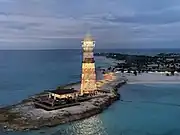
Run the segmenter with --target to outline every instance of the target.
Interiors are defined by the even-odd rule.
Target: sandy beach
[[[165,74],[155,73],[144,73],[138,74],[136,77],[134,74],[126,73],[116,73],[116,76],[120,77],[125,78],[128,80],[127,83],[130,84],[151,83],[160,83],[164,84],[162,83],[168,84],[166,83],[176,84],[178,83],[179,85],[180,81],[180,75],[178,74],[177,74],[174,76],[166,76]]]
[[[127,83],[129,84],[150,83],[164,83],[179,84],[180,82],[180,73],[175,73],[175,75],[173,76],[166,76],[166,73],[154,72],[145,73],[141,73],[136,76],[132,73],[122,73],[119,71],[113,74],[117,77],[115,78],[123,79],[121,80],[127,79]],[[99,56],[95,58],[101,60],[105,63],[109,63],[106,65],[110,65],[113,66],[120,62],[120,61],[114,59],[108,58],[107,58],[104,56]]]
[[[132,73],[122,73],[119,71],[113,74],[115,75],[115,76],[120,79],[125,80],[127,79],[127,84],[143,84],[150,83],[157,84],[155,83],[160,84],[180,84],[180,73],[175,73],[175,75],[173,76],[166,76],[166,73],[154,72],[145,73],[141,73],[136,76]],[[111,65],[115,65],[121,61],[119,61],[114,59],[108,58],[101,56],[99,56],[99,59],[103,59],[101,60],[106,61]]]
[[[21,104],[10,107],[10,109],[5,110],[6,114],[1,117],[5,120],[1,123],[2,127],[6,127],[8,129],[21,130],[38,129],[42,127],[46,127],[58,125],[64,123],[71,122],[77,120],[78,120],[92,116],[101,112],[109,106],[115,101],[117,100],[117,96],[112,92],[110,93],[101,93],[97,95],[98,96],[91,99],[91,100],[80,103],[80,105],[76,106],[69,107],[61,109],[50,111],[49,112],[41,109],[38,109],[34,107],[32,102],[30,101],[29,101],[25,103],[22,102]],[[106,91],[110,91],[115,88],[119,88],[119,86],[125,83],[122,83],[127,81],[128,84],[147,83],[180,83],[180,77],[178,73],[174,76],[166,76],[165,74],[155,73],[144,73],[138,74],[136,77],[134,74],[130,73],[121,73],[113,72],[115,73],[111,73],[112,77],[112,79],[104,80],[106,79],[98,80],[97,83],[97,88]],[[76,89],[80,88],[80,84],[78,82],[77,84],[71,85],[65,88],[76,88]],[[13,117],[13,121],[6,118],[6,115],[12,115]],[[19,115],[17,117],[13,116],[14,113]]]

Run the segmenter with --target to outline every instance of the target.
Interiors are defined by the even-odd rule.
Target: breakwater
[[[6,107],[0,109],[0,128],[6,131],[12,131],[14,130],[19,131],[35,129],[39,129],[43,127],[50,127],[65,123],[90,117],[99,113],[100,113],[107,108],[114,102],[120,98],[120,96],[117,91],[117,89],[127,82],[123,81],[119,81],[121,82],[115,81],[111,86],[115,93],[112,93],[100,94],[96,97],[84,102],[81,102],[80,105],[60,109],[51,111],[46,111],[42,109],[39,109],[35,108],[31,98],[29,99],[23,100],[22,102],[15,105],[10,106]],[[68,86],[70,85],[69,83]]]

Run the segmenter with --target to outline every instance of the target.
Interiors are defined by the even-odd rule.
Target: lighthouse
[[[81,87],[80,91],[81,95],[88,94],[95,94],[96,90],[97,90],[96,83],[96,79],[95,64],[94,55],[93,51],[95,46],[95,42],[91,36],[90,34],[87,34],[82,42],[82,50],[83,54],[82,63],[82,68],[81,83]]]

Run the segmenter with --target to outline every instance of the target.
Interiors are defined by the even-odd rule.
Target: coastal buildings
[[[95,64],[94,55],[93,51],[95,46],[95,42],[89,34],[87,35],[86,36],[82,42],[83,55],[82,66],[81,84],[80,94],[82,95],[87,94],[94,94],[97,89],[96,84],[96,79]]]
[[[168,72],[172,74],[170,75],[174,75],[174,72],[180,72],[180,54],[168,53],[167,54],[163,53],[157,54],[152,56],[146,55],[133,55],[129,54],[113,53],[98,53],[94,55],[97,56],[103,56],[117,60],[118,64],[113,67],[114,68],[110,67],[110,71],[121,71],[122,73],[126,72],[130,73],[134,73],[134,71],[139,72],[137,73],[150,72],[163,72],[167,71]],[[122,61],[123,59],[124,63],[118,62],[121,61]],[[111,70],[111,69],[115,69],[113,70]]]
[[[111,72],[109,73],[104,74],[104,80],[113,80],[113,73]]]

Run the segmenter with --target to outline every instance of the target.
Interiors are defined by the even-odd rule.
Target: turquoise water
[[[80,80],[81,68],[81,50],[46,50],[38,51],[40,50],[34,51],[36,50],[30,51],[4,51],[0,50],[0,107],[3,106],[8,105],[19,102],[23,99],[36,93],[42,92],[43,90],[52,89],[56,88],[58,85],[62,85],[73,82],[76,82]],[[101,66],[103,63],[101,59],[96,58],[96,67]],[[106,63],[106,67],[111,64]]]
[[[51,89],[56,87],[59,85],[79,80],[80,76],[81,60],[81,51],[65,50],[67,51],[59,50],[47,51],[0,51],[0,107],[5,105],[15,103],[29,96],[42,91],[46,89]]]
[[[168,84],[134,84],[132,85],[126,85],[122,87],[119,91],[121,94],[121,99],[124,101],[118,101],[115,103],[102,113],[98,115],[82,120],[63,125],[58,126],[53,128],[45,129],[38,131],[34,131],[22,133],[16,132],[18,133],[10,133],[10,135],[70,135],[180,135],[180,97],[179,99],[180,92],[180,85]]]
[[[39,131],[23,132],[10,132],[9,135],[180,135],[180,85],[170,84],[135,84],[123,86],[120,90],[122,100],[115,103],[108,109],[102,113],[93,117],[52,128],[44,129]],[[58,85],[76,81],[80,79],[81,57],[81,51],[67,50],[55,50],[51,51],[0,51],[0,106],[15,103],[35,93],[42,91],[43,89],[54,88]],[[97,59],[97,66],[99,66],[103,63]],[[0,133],[0,135],[4,135],[7,133]]]

